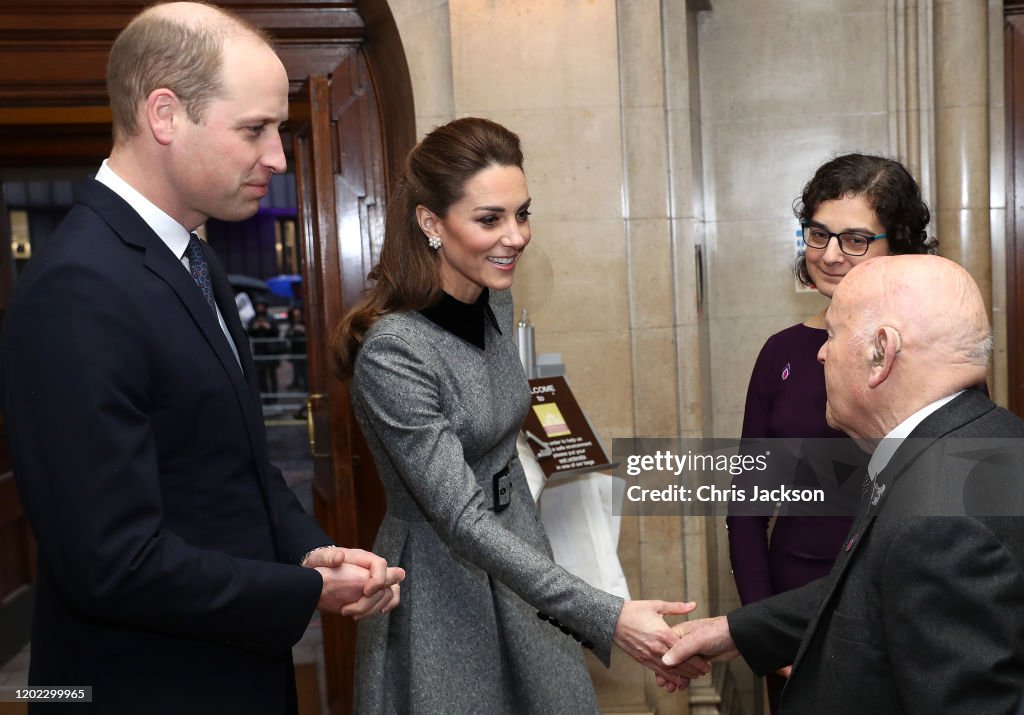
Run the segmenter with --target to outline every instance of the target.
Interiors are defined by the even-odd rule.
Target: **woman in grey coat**
[[[694,604],[623,600],[591,587],[554,563],[516,452],[515,440],[530,403],[528,388],[512,337],[511,285],[517,261],[530,240],[529,199],[518,137],[500,125],[479,118],[464,118],[435,129],[412,152],[390,201],[380,263],[369,275],[376,283],[343,322],[335,348],[339,375],[350,377],[354,410],[373,453],[389,502],[373,550],[407,572],[401,606],[391,613],[359,622],[355,704],[358,713],[596,713],[596,698],[580,651],[589,647],[607,666],[613,642],[646,666],[660,668],[660,656],[675,640],[660,614],[690,612]]]

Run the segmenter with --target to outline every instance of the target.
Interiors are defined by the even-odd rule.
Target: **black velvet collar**
[[[489,320],[497,332],[501,333],[498,323],[489,305],[489,291],[485,287],[476,301],[471,304],[464,303],[443,292],[439,301],[433,305],[420,311],[422,315],[440,327],[481,349],[485,349],[485,321]]]

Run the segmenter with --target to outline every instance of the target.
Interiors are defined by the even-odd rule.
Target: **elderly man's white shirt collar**
[[[868,475],[873,480],[885,468],[904,439],[927,417],[964,392],[962,390],[950,395],[939,399],[920,409],[904,420],[886,435],[876,448],[868,464]]]
[[[128,203],[155,232],[179,260],[183,258],[188,245],[190,235],[189,231],[150,201],[115,173],[108,165],[108,160],[105,159],[96,175],[95,179],[109,188]]]

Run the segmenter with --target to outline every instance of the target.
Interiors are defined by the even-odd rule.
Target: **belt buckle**
[[[511,501],[511,483],[508,465],[505,468],[493,475],[493,511],[500,511],[508,507]]]

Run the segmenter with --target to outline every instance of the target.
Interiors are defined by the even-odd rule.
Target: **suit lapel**
[[[887,465],[876,477],[873,484],[869,477],[865,477],[865,492],[861,501],[860,513],[854,523],[830,573],[827,593],[819,605],[808,627],[794,662],[794,667],[798,664],[811,643],[824,615],[828,610],[833,599],[839,590],[849,565],[856,556],[860,546],[864,541],[893,486],[898,479],[923,451],[935,441],[936,437],[918,438],[915,429],[914,438],[905,440],[895,452]],[[872,504],[872,490],[881,485],[885,485],[885,489],[879,493],[879,498]]]
[[[810,622],[794,661],[794,670],[800,662],[812,642],[824,615],[828,612],[831,602],[839,591],[849,565],[856,556],[859,548],[864,541],[894,484],[903,473],[935,438],[924,440],[907,440],[896,451],[888,464],[876,477],[873,484],[869,476],[865,477],[864,495],[861,501],[861,512],[853,524],[828,578],[829,582],[827,591]],[[872,503],[872,490],[880,485],[886,485],[876,502]]]
[[[215,252],[203,241],[204,254],[210,267],[210,273],[216,301],[220,308],[232,340],[235,344],[242,369],[246,377],[250,391],[255,401],[259,403],[259,390],[248,336],[241,322],[230,284]]]
[[[844,579],[844,575],[849,564],[855,556],[860,545],[864,540],[875,520],[876,510],[872,510],[858,516],[851,529],[829,576],[828,588],[825,596],[820,603],[805,632],[793,664],[795,670],[801,661],[813,639],[823,616],[827,611],[832,600]]]
[[[251,444],[254,451],[260,458],[255,461],[259,482],[265,505],[270,513],[266,481],[268,476],[262,466],[268,462],[268,452],[262,419],[261,399],[247,334],[243,328],[229,282],[216,254],[209,245],[203,242],[204,255],[208,263],[216,300],[237,350],[242,369],[231,354],[233,373],[235,377],[244,377],[248,391],[250,409],[243,409]],[[238,392],[238,381],[232,382]],[[239,395],[239,399],[244,403],[243,395]],[[217,330],[223,336],[218,323]]]
[[[162,246],[164,250],[147,250],[144,260],[146,267],[163,279],[175,292],[186,307],[206,341],[214,351],[229,377],[240,388],[247,399],[251,399],[240,368],[215,315],[197,287],[194,280],[181,263],[166,247]]]
[[[143,264],[168,284],[188,311],[205,341],[215,353],[230,381],[241,407],[254,452],[261,457],[265,456],[262,436],[262,415],[259,405],[258,389],[253,390],[255,377],[248,346],[232,299],[228,300],[225,293],[230,294],[230,289],[213,251],[204,245],[204,251],[211,269],[217,301],[220,306],[231,306],[231,310],[221,309],[238,350],[243,369],[240,368],[216,317],[190,274],[181,262],[130,205],[107,187],[97,181],[88,181],[81,189],[78,199],[98,213],[125,243],[141,248],[144,252]]]
[[[801,660],[813,639],[823,617],[843,582],[845,573],[899,478],[915,462],[917,458],[940,438],[994,408],[994,404],[977,389],[968,389],[961,395],[930,415],[918,425],[896,451],[886,466],[876,477],[876,485],[886,485],[876,502],[872,505],[869,490],[862,501],[861,513],[855,521],[830,575],[828,590],[808,626],[794,662],[794,668]]]

